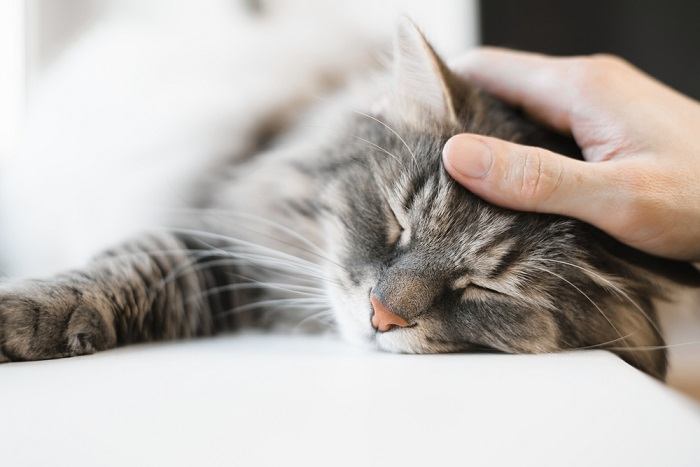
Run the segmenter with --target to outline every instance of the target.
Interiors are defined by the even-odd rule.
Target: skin
[[[443,154],[444,165],[452,177],[472,192],[491,202],[511,209],[566,215],[590,223],[626,244],[652,254],[680,260],[700,261],[700,103],[660,83],[623,60],[614,56],[554,57],[494,48],[481,48],[465,55],[451,64],[455,71],[487,91],[524,110],[536,119],[563,133],[571,135],[582,149],[585,161],[578,161],[541,148],[520,145],[493,138],[469,134],[456,135],[446,143]]]

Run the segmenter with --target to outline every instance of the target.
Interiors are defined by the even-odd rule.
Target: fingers
[[[601,212],[614,195],[615,189],[608,179],[607,171],[601,169],[601,164],[582,162],[539,148],[514,144],[494,138],[467,134],[461,134],[450,139],[444,148],[443,157],[445,168],[454,179],[471,191],[489,202],[512,209],[557,214],[575,217],[593,224],[600,220]]]
[[[523,107],[529,114],[562,132],[570,132],[573,103],[577,93],[575,80],[571,78],[572,70],[576,70],[585,58],[561,58],[497,48],[489,47],[473,50],[451,63],[453,69],[487,91],[514,105]]]

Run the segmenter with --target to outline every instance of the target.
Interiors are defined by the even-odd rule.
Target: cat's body
[[[302,107],[314,107],[310,115],[271,119],[292,102],[301,108],[294,96],[284,96],[245,127],[250,141],[228,158],[209,159],[188,181],[189,202],[164,214],[163,228],[113,247],[82,268],[40,281],[29,280],[4,284],[0,302],[0,355],[9,360],[43,359],[83,354],[131,342],[207,335],[250,325],[319,323],[337,328],[345,338],[391,351],[420,353],[461,351],[484,347],[506,352],[545,352],[592,347],[611,348],[636,367],[661,378],[667,369],[664,350],[638,350],[664,344],[651,300],[662,296],[661,288],[648,272],[611,249],[625,250],[595,230],[576,221],[552,216],[515,213],[488,205],[457,185],[440,166],[441,147],[452,134],[467,131],[560,150],[571,143],[535,126],[523,116],[451,75],[413,26],[404,24],[399,31],[396,78],[379,80],[385,85],[363,85],[360,92],[341,92],[320,104],[304,97]],[[379,302],[400,317],[405,326],[381,332],[372,324],[373,304]]]

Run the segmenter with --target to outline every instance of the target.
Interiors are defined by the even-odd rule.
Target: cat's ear
[[[417,118],[419,122],[431,117],[440,122],[456,124],[458,120],[455,104],[458,96],[454,85],[455,80],[450,71],[431,46],[417,26],[409,19],[404,17],[400,20],[397,30],[394,48],[394,94],[391,103],[394,110],[401,112],[403,118]]]

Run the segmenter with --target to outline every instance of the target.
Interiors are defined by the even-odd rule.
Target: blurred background
[[[389,27],[392,18],[401,13],[407,13],[426,30],[431,40],[440,52],[451,56],[478,44],[497,45],[561,55],[607,52],[621,55],[661,80],[696,98],[700,98],[700,28],[696,27],[700,16],[700,2],[689,0],[655,2],[590,0],[585,2],[562,2],[555,0],[440,0],[429,2],[418,0],[356,0],[352,2],[312,0],[211,0],[200,2],[149,0],[3,0],[0,5],[0,155],[5,158],[17,141],[25,102],[32,89],[32,85],[61,53],[86,30],[118,18],[146,19],[161,16],[176,17],[178,13],[195,10],[189,21],[203,20],[207,5],[229,3],[231,9],[246,9],[264,14],[265,9],[284,10],[324,20],[324,11],[339,9],[355,17],[365,26],[379,30]]]
[[[220,21],[222,11],[231,15],[232,24],[239,14],[307,17],[321,26],[342,16],[344,21],[356,22],[365,34],[390,35],[393,30],[393,22],[399,13],[408,14],[428,31],[434,44],[442,53],[452,55],[478,43],[477,20],[477,2],[473,0],[441,0],[437,3],[418,0],[355,0],[351,2],[314,0],[210,0],[202,1],[170,0],[3,0],[0,5],[0,103],[0,155],[7,157],[17,142],[25,104],[43,75],[60,56],[87,31],[120,21],[151,22],[154,28],[180,23],[184,33],[189,28],[202,28],[203,24]]]
[[[359,0],[347,1],[307,0],[167,0],[1,0],[0,5],[0,162],[17,155],[28,103],[53,66],[88,32],[104,29],[115,23],[144,24],[157,33],[158,28],[178,29],[184,34],[206,34],[208,23],[219,25],[231,16],[231,29],[236,27],[235,16],[263,17],[268,16],[299,18],[298,28],[325,28],[339,19],[357,29],[359,35],[389,40],[397,16],[402,13],[410,15],[422,28],[442,56],[451,57],[479,44],[489,44],[562,55],[606,52],[621,55],[659,79],[696,98],[700,98],[700,27],[700,1],[641,2],[633,0],[566,2],[554,0],[402,0]],[[695,323],[699,305],[690,299],[686,307],[688,313],[666,325],[671,334],[673,361],[670,383],[700,400],[700,328]],[[97,63],[83,63],[86,68],[101,66]]]

